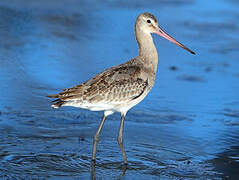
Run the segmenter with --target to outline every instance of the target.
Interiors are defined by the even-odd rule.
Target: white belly
[[[141,95],[141,96],[136,99],[127,101],[117,101],[105,102],[103,101],[96,103],[81,102],[77,101],[78,100],[66,102],[63,106],[71,106],[79,108],[87,109],[93,111],[109,111],[116,112],[125,113],[134,106],[143,100],[148,93],[149,92],[146,92]]]

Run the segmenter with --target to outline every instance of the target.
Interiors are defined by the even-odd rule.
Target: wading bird
[[[124,163],[127,164],[127,159],[123,144],[123,132],[125,117],[128,110],[143,100],[152,88],[154,84],[158,61],[158,54],[153,41],[151,34],[154,33],[163,37],[188,51],[193,54],[195,53],[171,37],[160,28],[156,19],[151,13],[142,13],[137,18],[135,26],[135,34],[138,45],[139,53],[136,57],[120,65],[109,68],[98,74],[89,80],[79,85],[66,89],[58,94],[51,95],[47,96],[51,98],[56,98],[52,107],[57,108],[64,106],[70,106],[87,109],[93,111],[104,111],[104,115],[96,132],[93,143],[92,161],[95,162],[96,158],[97,144],[98,144],[100,132],[104,124],[106,117],[116,112],[121,113],[121,121],[118,136],[118,142],[123,155]]]

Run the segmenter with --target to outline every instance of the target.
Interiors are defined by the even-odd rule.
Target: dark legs
[[[113,113],[114,112],[109,111],[105,111],[104,115],[96,132],[94,137],[93,146],[92,158],[92,162],[95,162],[96,158],[97,145],[99,141],[99,136],[102,128],[104,124],[105,120],[107,116]],[[123,144],[123,133],[125,117],[126,113],[121,113],[121,120],[120,127],[118,135],[118,143],[120,147],[123,156],[124,162],[124,164],[127,164],[127,159]]]
[[[118,143],[122,152],[123,157],[124,161],[124,164],[127,164],[127,159],[123,144],[123,133],[124,125],[125,115],[123,112],[121,115],[121,120],[120,127],[118,135]]]
[[[94,139],[93,150],[92,157],[92,161],[95,161],[96,157],[97,144],[98,144],[99,139],[99,135],[102,128],[104,124],[106,117],[105,113],[98,128],[95,134]]]

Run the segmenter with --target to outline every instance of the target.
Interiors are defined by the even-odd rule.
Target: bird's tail
[[[50,101],[54,104],[50,105],[54,108],[58,108],[62,106],[62,105],[66,102],[60,99],[58,94],[51,94],[53,95],[49,95],[46,97],[53,98],[57,98],[56,100]]]

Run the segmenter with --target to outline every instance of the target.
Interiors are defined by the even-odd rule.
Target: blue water
[[[187,0],[153,1],[90,1],[35,1],[20,0],[11,2],[0,1],[0,8],[0,93],[0,179],[134,179],[237,179],[239,170],[239,82],[239,36],[238,13],[239,4],[236,0],[225,1]],[[179,41],[186,45],[196,52],[195,56],[153,34],[159,57],[159,64],[155,86],[145,100],[130,110],[126,118],[124,137],[125,148],[129,162],[127,167],[122,166],[123,160],[117,142],[117,132],[119,128],[120,118],[119,113],[109,116],[102,131],[97,156],[97,162],[95,167],[91,167],[91,154],[93,137],[102,116],[102,112],[92,112],[85,110],[68,107],[61,108],[57,110],[52,109],[46,95],[58,92],[62,89],[81,83],[108,67],[122,63],[137,55],[137,46],[134,35],[134,22],[139,13],[147,11],[153,13],[158,19],[160,26]]]

